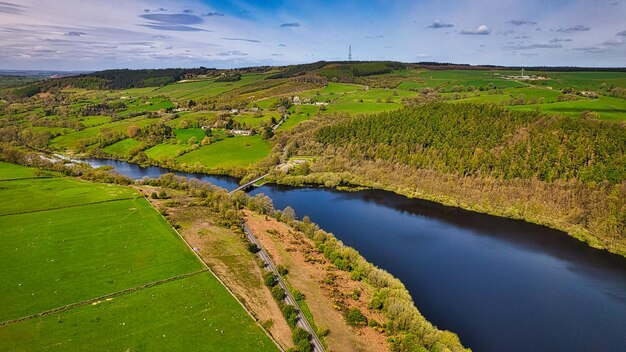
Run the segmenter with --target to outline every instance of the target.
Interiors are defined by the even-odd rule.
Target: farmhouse
[[[240,130],[236,129],[238,130],[232,130],[231,132],[235,135],[250,136],[254,134],[254,131],[252,130]]]

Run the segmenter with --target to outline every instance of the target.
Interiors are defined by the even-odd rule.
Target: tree
[[[274,287],[278,283],[278,279],[276,277],[274,273],[267,271],[264,275],[264,282],[266,286],[270,287]]]
[[[280,302],[285,298],[285,294],[283,290],[280,286],[281,285],[275,285],[271,290],[272,295],[276,301]]]
[[[138,136],[140,132],[140,128],[138,126],[134,125],[130,125],[127,130],[127,133],[128,137],[133,138],[137,137]]]
[[[286,206],[284,210],[283,211],[283,215],[286,219],[290,220],[294,220],[296,218],[296,214],[294,209],[290,206]]]

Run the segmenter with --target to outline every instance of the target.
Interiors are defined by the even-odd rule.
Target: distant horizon
[[[62,70],[40,68],[28,69],[0,68],[0,73],[9,72],[42,72],[65,73],[87,74],[104,71],[115,70],[155,70],[178,69],[196,69],[203,67],[208,69],[227,70],[232,70],[262,67],[279,67],[305,65],[317,62],[342,63],[375,62],[382,62],[386,61],[404,63],[402,64],[422,65],[427,66],[431,65],[452,66],[463,66],[475,68],[516,69],[524,68],[529,70],[546,68],[549,69],[557,69],[561,68],[582,70],[586,69],[619,70],[626,70],[626,66],[582,66],[550,65],[527,66],[513,65],[475,64],[455,63],[428,61],[407,62],[394,60],[335,60],[333,61],[325,60],[314,61],[279,65],[264,65],[250,66],[228,67],[218,68],[220,67],[209,67],[201,65],[197,66],[181,66],[177,67],[173,66],[154,68],[141,68],[117,67],[98,69]]]
[[[306,0],[295,3],[284,0],[263,1],[241,0],[162,0],[60,1],[9,0],[0,2],[0,64],[3,69],[17,70],[96,71],[107,69],[153,69],[169,67],[213,67],[222,69],[261,66],[281,66],[309,62],[346,60],[351,45],[353,60],[372,61],[391,60],[405,62],[433,61],[440,62],[461,62],[473,65],[571,67],[626,67],[626,0],[570,0],[566,1],[518,0],[411,1],[407,0],[365,2],[353,0],[319,2]]]

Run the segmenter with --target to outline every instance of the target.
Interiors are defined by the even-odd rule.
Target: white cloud
[[[484,25],[481,25],[475,29],[471,30],[462,30],[460,33],[464,35],[488,35],[492,32],[491,31],[488,26]]]

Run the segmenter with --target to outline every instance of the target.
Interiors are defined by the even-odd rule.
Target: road
[[[313,352],[323,352],[325,351],[324,347],[316,333],[302,312],[298,304],[287,287],[270,257],[259,243],[246,223],[244,223],[244,231],[249,241],[257,246],[261,250],[257,253],[264,262],[269,270],[275,274],[278,280],[278,283],[285,293],[285,303],[294,306],[298,313],[297,325],[310,333],[311,337],[311,343],[313,347]]]

